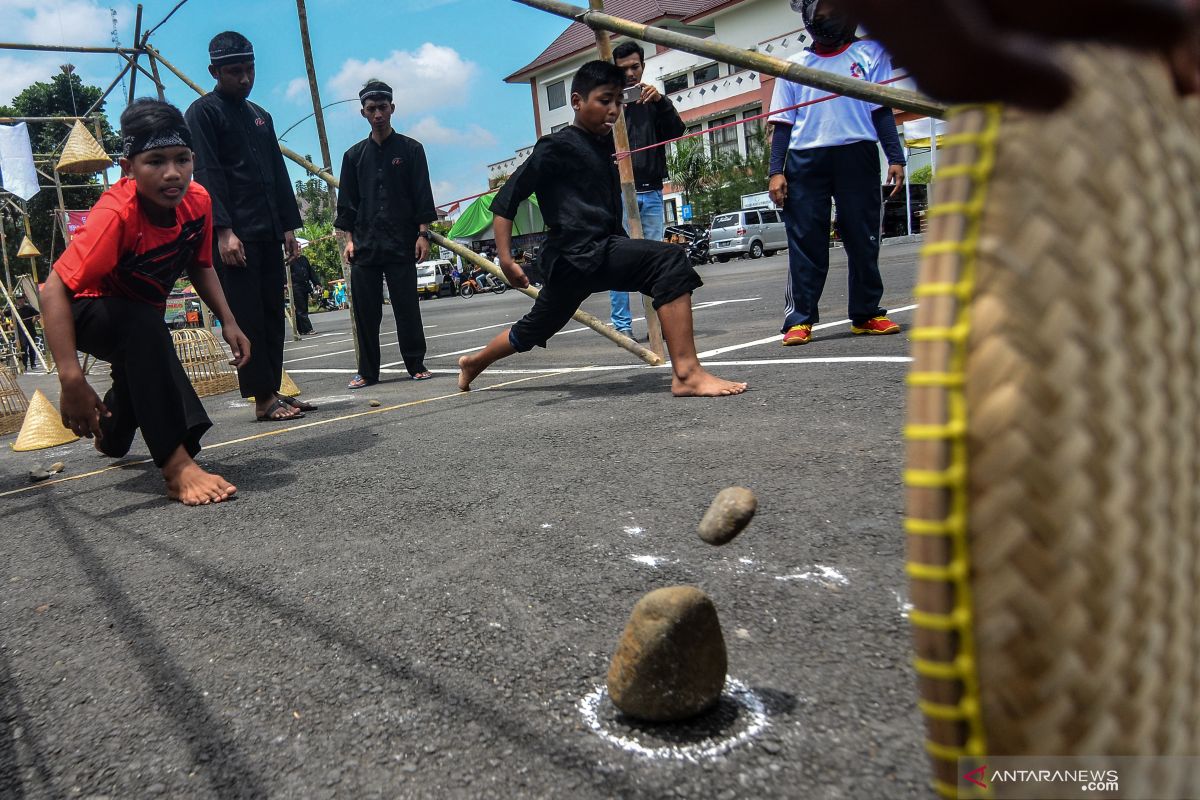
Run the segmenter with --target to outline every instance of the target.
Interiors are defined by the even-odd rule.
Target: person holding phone
[[[632,151],[682,136],[685,126],[672,102],[653,86],[642,82],[644,69],[644,52],[637,41],[627,41],[615,46],[613,53],[614,64],[623,71],[625,78],[622,100],[626,125]],[[633,167],[640,219],[645,240],[662,241],[664,231],[663,182],[668,177],[665,148],[657,147],[632,155]],[[611,324],[619,333],[633,337],[629,292],[610,292]]]

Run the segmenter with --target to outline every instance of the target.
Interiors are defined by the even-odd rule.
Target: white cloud
[[[99,3],[88,0],[3,0],[0,5],[4,18],[5,39],[25,43],[101,45],[111,45],[112,20],[108,2]],[[134,14],[129,3],[110,4],[117,9],[120,36],[130,38]],[[123,40],[122,44],[129,47],[133,42]]]
[[[297,101],[301,99],[311,99],[308,97],[309,89],[309,84],[307,78],[296,78],[288,82],[284,90],[284,94],[287,99],[291,101]]]
[[[362,61],[352,58],[345,61],[340,70],[328,83],[337,98],[355,97],[367,79],[378,78],[392,86],[398,116],[407,116],[444,105],[460,105],[466,101],[470,83],[478,71],[477,65],[464,59],[455,49],[426,42],[414,51],[393,51],[385,58]]]
[[[426,116],[407,128],[404,133],[426,145],[449,145],[477,148],[495,146],[496,137],[489,131],[477,125],[472,125],[463,131],[443,126],[436,117]]]

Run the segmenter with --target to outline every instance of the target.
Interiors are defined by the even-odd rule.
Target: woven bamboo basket
[[[993,107],[961,109],[953,118],[939,162],[937,193],[920,270],[908,397],[907,494],[908,567],[919,689],[937,790],[946,797],[962,796],[960,756],[1200,755],[1200,337],[1200,105],[1179,99],[1159,61],[1098,47],[1068,53],[1080,86],[1070,107],[1046,117]],[[1120,783],[1123,797],[1159,797],[1195,787],[1200,776],[1166,768]]]
[[[28,402],[13,373],[8,367],[0,363],[0,435],[6,435],[18,431],[23,423],[28,406]]]
[[[203,329],[184,329],[172,331],[172,338],[178,357],[199,398],[224,393],[237,388],[238,384],[236,372],[228,362],[229,356],[212,333]]]
[[[113,165],[113,161],[97,141],[81,122],[77,120],[71,130],[56,169],[59,173],[90,174],[106,170]]]

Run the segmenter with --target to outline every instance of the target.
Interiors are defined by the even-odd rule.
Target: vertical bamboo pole
[[[3,264],[6,278],[5,287],[11,290],[12,284],[12,278],[10,264],[7,252],[7,243],[3,216],[0,216],[0,251],[3,255]]]
[[[4,295],[11,312],[15,325],[26,334],[26,341],[33,343],[34,339],[32,332],[28,329],[23,321],[8,289],[4,288]],[[33,350],[46,373],[50,374],[50,368],[45,358],[40,350],[34,345]],[[24,344],[20,336],[17,337],[19,348],[23,350]]]
[[[147,52],[147,54],[156,88],[159,101],[166,102],[164,85],[161,80],[156,60],[152,53]]]
[[[322,168],[332,176],[332,162],[312,52],[305,0],[297,0],[298,19],[307,74],[322,157]],[[339,245],[337,249],[345,282],[347,303],[350,310],[351,330],[357,362],[359,356],[358,335],[354,312],[353,290],[349,267],[342,255],[342,249]],[[334,181],[327,179],[331,215],[336,215],[337,203],[337,191]]]
[[[627,157],[618,161],[622,194],[629,232],[632,239],[644,239],[637,199],[632,159]],[[660,357],[665,357],[665,351],[660,324],[650,298],[639,293],[642,300],[648,329],[650,350]],[[617,152],[627,152],[631,149],[623,109],[613,130]],[[607,32],[598,28],[594,31],[601,59],[613,61],[611,41]],[[604,0],[589,0],[589,5],[592,10],[604,12]]]
[[[139,54],[138,46],[141,35],[141,30],[143,10],[143,6],[140,2],[136,7],[135,28],[133,42],[135,47],[132,58],[131,65],[136,67]],[[128,103],[132,103],[135,98],[135,92],[137,76],[137,69],[131,69],[130,81],[128,99]]]
[[[36,257],[30,256],[29,259],[30,260],[32,276],[35,284],[39,283],[37,270]],[[25,213],[23,218],[25,233],[26,237],[32,242],[32,234],[30,226],[28,213]]]
[[[104,148],[104,138],[101,123],[99,117],[95,117],[93,124],[96,139]],[[107,191],[110,187],[107,170],[103,170],[100,174],[103,187]]]
[[[65,203],[60,175],[57,167],[53,167],[53,174],[58,202],[58,211],[57,216],[59,225],[57,226],[61,230],[64,242],[64,250],[70,242],[69,231],[66,216],[66,212]]]

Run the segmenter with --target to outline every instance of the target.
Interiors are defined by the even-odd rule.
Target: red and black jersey
[[[168,227],[153,225],[141,210],[135,181],[123,177],[99,199],[68,248],[54,265],[55,271],[76,297],[120,297],[139,301],[162,308],[176,281],[185,270],[191,267],[212,268],[212,209],[209,194],[202,186],[192,181],[176,211],[175,225]]]

